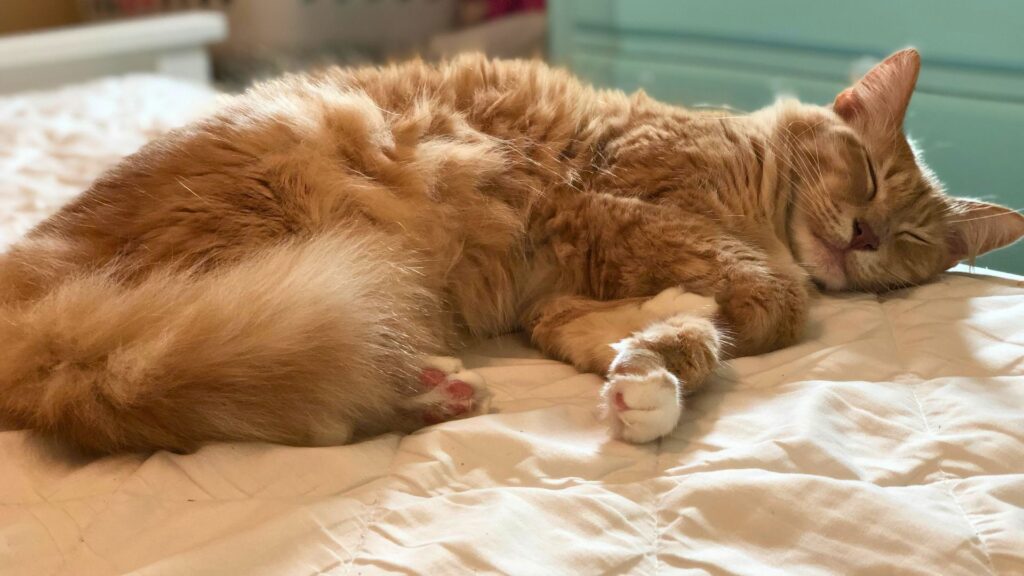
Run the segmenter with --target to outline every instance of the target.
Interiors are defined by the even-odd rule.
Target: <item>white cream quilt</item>
[[[600,379],[539,356],[517,336],[494,339],[465,355],[496,391],[495,414],[434,426],[407,437],[388,435],[354,445],[330,448],[298,448],[253,444],[213,444],[191,455],[124,456],[85,461],[46,451],[20,431],[0,431],[0,575],[232,574],[698,574],[787,575],[820,574],[1023,575],[1024,571],[1024,288],[1020,281],[959,274],[948,274],[940,283],[884,296],[853,295],[820,299],[805,343],[773,354],[737,360],[688,404],[682,423],[670,438],[639,447],[609,440],[594,411]],[[99,171],[155,134],[183,121],[211,100],[211,92],[161,78],[112,79],[56,92],[0,98],[0,245],[11,241],[96,176]]]

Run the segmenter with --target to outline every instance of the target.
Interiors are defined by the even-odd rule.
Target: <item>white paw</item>
[[[488,412],[490,408],[491,395],[482,377],[473,371],[465,370],[460,359],[449,357],[427,357],[424,362],[424,367],[420,375],[420,383],[424,392],[412,398],[412,402],[421,409],[425,423],[432,424],[458,418],[463,418]]]
[[[663,369],[658,369],[642,375],[622,374],[614,374],[610,376],[603,390],[604,408],[612,432],[615,437],[634,443],[642,443],[651,441],[670,433],[677,425],[682,409],[682,402],[679,392],[679,383],[675,376]]]
[[[714,298],[695,294],[678,287],[673,287],[663,291],[651,299],[642,304],[641,309],[648,312],[661,319],[666,319],[681,314],[691,314],[709,318],[717,312],[717,304]]]

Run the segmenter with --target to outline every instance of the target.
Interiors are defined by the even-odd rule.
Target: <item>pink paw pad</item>
[[[444,383],[447,378],[447,374],[438,368],[429,367],[423,369],[419,378],[420,382],[426,390],[431,390]]]
[[[461,363],[451,366],[452,372],[448,372],[448,367],[427,366],[420,371],[419,379],[423,392],[413,400],[421,407],[423,421],[427,424],[434,424],[486,410],[489,403],[489,394],[479,376],[471,372],[461,370]]]
[[[476,391],[471,385],[460,380],[453,380],[445,389],[446,393],[454,400],[471,400],[474,396]]]
[[[631,409],[626,403],[622,392],[616,392],[614,396],[614,403],[617,410],[623,411]]]

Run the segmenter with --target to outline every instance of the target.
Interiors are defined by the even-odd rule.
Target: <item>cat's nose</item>
[[[878,249],[879,245],[879,239],[868,223],[855,219],[853,223],[853,235],[847,250],[861,250],[874,251]]]

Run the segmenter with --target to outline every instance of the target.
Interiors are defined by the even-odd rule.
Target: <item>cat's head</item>
[[[908,48],[889,57],[837,96],[831,108],[801,106],[780,112],[780,137],[790,154],[786,162],[794,190],[789,228],[790,242],[797,260],[821,286],[834,290],[850,289],[876,291],[925,282],[958,262],[1010,244],[1024,236],[1024,216],[1012,210],[988,203],[946,196],[939,181],[924,164],[903,132],[903,122],[919,73],[920,59],[916,51]]]

